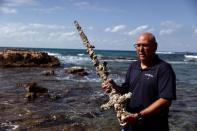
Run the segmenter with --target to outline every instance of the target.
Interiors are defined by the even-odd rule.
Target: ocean
[[[113,109],[105,111],[100,110],[100,106],[107,101],[107,97],[102,90],[100,80],[95,71],[90,59],[85,50],[81,49],[58,49],[36,48],[30,48],[31,50],[42,51],[46,52],[50,55],[56,56],[61,61],[61,66],[52,68],[25,67],[15,68],[0,68],[0,131],[21,130],[41,130],[46,131],[50,130],[59,131],[63,130],[90,131],[117,131],[121,129],[116,118],[116,114]],[[159,57],[171,64],[176,74],[177,92],[177,100],[173,101],[170,110],[169,117],[170,131],[197,131],[197,74],[197,53],[177,52],[157,52]],[[126,71],[130,63],[136,60],[136,55],[134,51],[122,51],[100,50],[95,50],[98,57],[101,62],[107,62],[108,70],[110,74],[109,77],[119,84],[123,83]],[[30,101],[24,98],[25,90],[16,86],[19,82],[24,83],[36,80],[37,84],[48,89],[50,94],[56,98],[55,100],[45,96],[38,97],[34,100]],[[75,66],[79,66],[84,68],[88,72],[88,76],[79,76],[65,73],[65,68],[69,68]],[[55,75],[45,76],[43,72],[52,69],[55,71]],[[1,51],[5,48],[0,48]]]

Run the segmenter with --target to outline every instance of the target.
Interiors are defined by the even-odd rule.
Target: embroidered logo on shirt
[[[155,77],[151,74],[145,74],[145,75],[147,78],[148,79]]]

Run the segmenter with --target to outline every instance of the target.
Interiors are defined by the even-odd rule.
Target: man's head
[[[143,32],[138,38],[135,45],[136,50],[138,57],[141,62],[151,63],[151,61],[154,57],[155,53],[157,49],[157,43],[155,37],[152,33],[148,32]]]

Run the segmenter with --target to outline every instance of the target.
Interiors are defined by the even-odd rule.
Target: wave
[[[20,126],[18,125],[13,124],[10,122],[6,122],[8,123],[0,123],[0,128],[5,128],[5,130],[15,130]]]
[[[100,79],[95,77],[93,78],[87,76],[81,77],[76,78],[76,76],[71,74],[70,75],[63,77],[56,77],[57,80],[69,80],[79,82],[100,82]]]
[[[84,56],[86,54],[76,54],[79,56]]]
[[[163,51],[158,51],[155,53],[160,54],[175,54],[175,52],[171,52]]]
[[[62,56],[60,55],[62,54],[58,53],[46,52],[47,53],[49,54],[47,55],[54,56]]]
[[[197,55],[184,55],[185,58],[196,58],[197,60]]]
[[[63,56],[61,60],[65,63],[71,63],[78,64],[82,64],[90,61],[91,60],[87,57],[83,57],[77,56],[66,55],[68,56]]]
[[[62,64],[84,64],[88,62],[91,62],[91,60],[88,55],[81,53],[80,53],[76,55],[63,55],[59,53],[46,52],[50,55],[53,56],[54,56],[58,58]],[[122,57],[118,57],[104,56],[100,54],[97,55],[97,56],[100,61],[109,61],[114,62],[112,61],[119,62],[125,62],[136,61],[136,59],[134,58]]]
[[[183,60],[188,61],[197,61],[197,55],[184,55],[185,59]]]
[[[102,61],[111,61],[114,62],[112,61],[121,62],[125,62],[136,61],[136,59],[135,58],[121,57],[104,57],[102,56],[97,58]]]
[[[83,83],[90,82],[94,82],[98,83],[101,82],[101,79],[97,76],[95,72],[93,72],[88,75],[83,77],[71,74],[65,75],[56,76],[56,79],[62,81],[62,80],[66,80],[78,82],[85,82]],[[109,76],[109,77],[113,79],[115,82],[119,83],[123,83],[124,81],[124,77],[119,76],[121,75],[114,74],[116,75],[112,74]]]
[[[88,55],[84,54],[85,53],[80,53],[73,55],[63,55],[59,53],[48,52],[46,52],[50,55],[54,56],[58,58],[62,64],[69,64],[82,65],[86,65],[91,63],[91,60]],[[102,63],[103,61],[110,62],[130,62],[138,60],[135,58],[137,57],[131,56],[132,57],[116,56],[106,56],[99,54],[98,53],[98,58]],[[197,55],[184,55],[184,58],[182,58],[179,60],[173,60],[173,59],[168,61],[167,59],[167,61],[172,64],[190,64],[192,62],[197,62]],[[161,52],[159,53],[166,54],[172,54],[175,52]]]
[[[91,60],[89,58],[84,56],[86,54],[78,54],[74,56],[75,55],[63,55],[59,53],[55,53],[47,52],[49,55],[54,56],[58,58],[62,64],[74,64],[72,63],[77,64],[83,64],[84,62],[88,62]]]
[[[185,61],[168,61],[168,63],[173,64],[189,64],[189,62]]]
[[[185,60],[181,61],[167,61],[168,63],[173,64],[197,64],[197,62],[196,61],[192,61]]]

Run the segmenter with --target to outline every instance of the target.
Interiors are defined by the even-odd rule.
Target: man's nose
[[[143,46],[141,45],[139,48],[140,52],[141,51],[143,50]]]

